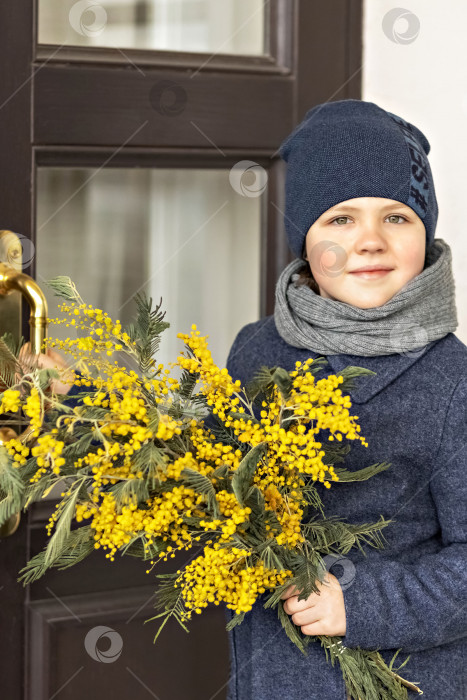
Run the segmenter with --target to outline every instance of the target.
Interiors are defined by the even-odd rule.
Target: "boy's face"
[[[321,296],[362,308],[371,308],[384,305],[405,285],[423,270],[425,258],[426,234],[424,223],[410,207],[398,201],[376,197],[362,197],[344,201],[330,208],[317,219],[308,231],[306,238],[306,255],[314,278],[319,287]],[[376,265],[388,267],[389,271],[382,273],[354,273],[357,268]]]

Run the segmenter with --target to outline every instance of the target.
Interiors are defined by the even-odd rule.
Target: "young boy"
[[[341,635],[345,647],[379,650],[387,664],[400,647],[396,667],[412,654],[400,674],[419,685],[427,700],[467,697],[467,672],[464,664],[467,648],[467,348],[454,334],[457,322],[450,247],[443,239],[434,239],[438,210],[428,155],[431,146],[420,129],[371,102],[344,100],[315,106],[281,146],[280,154],[287,163],[285,226],[289,244],[296,257],[281,274],[277,284],[274,314],[242,328],[233,343],[227,364],[230,374],[245,385],[262,365],[293,369],[296,362],[325,355],[329,363],[316,377],[339,372],[348,365],[364,366],[377,375],[358,378],[350,399],[369,448],[356,441],[342,466],[354,470],[385,460],[392,466],[365,482],[334,484],[327,490],[317,483],[326,513],[354,523],[376,522],[382,515],[393,522],[384,529],[385,549],[366,548],[366,557],[357,548],[336,563],[318,592],[301,601],[292,586],[284,595],[284,608],[305,635]],[[240,624],[229,633],[231,668],[228,700],[346,700],[346,691],[339,665],[332,666],[319,642],[309,645],[307,658],[287,638],[274,609],[264,609],[261,598]]]
[[[421,687],[425,700],[467,700],[467,405],[467,348],[454,334],[457,322],[450,246],[442,239],[434,239],[438,210],[428,156],[430,145],[419,128],[369,102],[346,100],[315,106],[281,146],[280,153],[287,165],[285,228],[295,258],[278,279],[274,315],[243,327],[236,337],[226,364],[231,375],[245,385],[262,365],[294,369],[296,362],[325,355],[329,364],[316,377],[339,372],[348,365],[364,366],[377,375],[358,378],[350,397],[369,448],[356,441],[342,466],[351,470],[387,460],[392,466],[365,482],[333,484],[329,490],[317,482],[326,515],[356,523],[378,522],[381,515],[392,522],[383,532],[387,543],[382,551],[367,547],[365,557],[357,548],[335,564],[321,590],[301,602],[292,587],[284,593],[285,609],[305,635],[340,635],[347,648],[378,649],[388,664],[398,648],[402,649],[394,668],[412,654],[401,675]],[[274,610],[264,608],[260,598],[241,624],[229,632],[231,671],[228,700],[346,700],[346,691],[339,665],[332,666],[319,642],[309,645],[307,658],[288,639]],[[41,366],[66,366],[58,352],[39,357]],[[54,389],[66,393],[71,385],[61,384]]]

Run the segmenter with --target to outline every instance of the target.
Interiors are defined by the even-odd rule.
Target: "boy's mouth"
[[[359,267],[360,268],[355,268],[355,270],[350,271],[352,272],[358,272],[378,270],[385,270],[389,271],[393,269],[394,268],[390,268],[388,265],[377,263],[379,264],[371,264]]]
[[[353,271],[349,273],[360,278],[367,279],[375,279],[383,277],[387,275],[392,269],[379,269],[367,270],[359,270]]]

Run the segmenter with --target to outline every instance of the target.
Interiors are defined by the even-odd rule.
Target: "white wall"
[[[450,246],[452,251],[459,325],[455,333],[467,345],[467,277],[464,267],[467,260],[467,226],[463,219],[467,214],[467,197],[464,188],[467,182],[467,59],[465,31],[467,24],[467,4],[462,0],[447,0],[441,4],[438,0],[404,0],[400,5],[388,0],[364,0],[363,64],[362,71],[362,99],[373,102],[413,123],[425,133],[431,145],[429,157],[439,208],[439,214],[435,237],[444,239]]]

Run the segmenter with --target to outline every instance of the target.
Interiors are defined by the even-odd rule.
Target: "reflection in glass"
[[[268,52],[264,40],[264,0],[103,0],[99,3],[89,0],[39,0],[38,25],[38,43],[49,44],[110,47],[230,54],[261,55]]]
[[[37,280],[45,294],[49,305],[49,317],[62,316],[57,306],[61,301],[46,284],[46,280],[59,275],[67,275],[72,278],[85,302],[106,311],[115,320],[127,325],[137,310],[132,298],[136,292],[144,290],[153,300],[153,309],[162,297],[162,307],[171,326],[163,333],[157,361],[165,364],[174,361],[183,347],[182,341],[176,337],[178,332],[188,333],[195,322],[202,335],[210,335],[208,341],[215,363],[225,366],[229,349],[240,327],[259,318],[260,222],[260,197],[239,195],[229,183],[229,170],[141,169],[100,169],[39,168],[37,182]],[[50,324],[48,335],[59,338],[74,337],[72,327]]]

